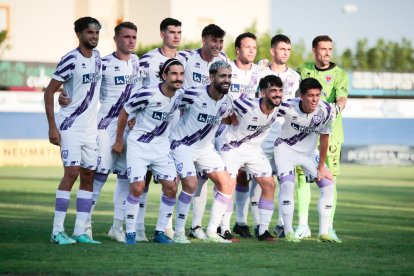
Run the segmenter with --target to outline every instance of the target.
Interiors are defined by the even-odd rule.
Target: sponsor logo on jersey
[[[199,73],[193,72],[193,81],[200,83],[204,85],[204,84],[208,84],[209,82],[209,77],[207,76],[205,76]]]
[[[333,76],[331,75],[326,75],[325,77],[325,81],[326,83],[330,83],[333,79]]]
[[[173,113],[167,112],[158,112],[154,111],[152,117],[153,119],[161,121],[171,121],[174,115]]]
[[[239,92],[240,90],[240,84],[231,84],[230,89],[231,92]]]
[[[310,133],[315,132],[313,133],[318,133],[318,131],[313,127],[302,126],[300,125],[295,123],[291,123],[291,126],[294,130],[305,133]]]
[[[257,121],[258,119],[258,117],[253,117],[252,121]]]
[[[115,76],[114,79],[115,85],[135,84],[138,80],[139,79],[138,75],[127,75],[123,76]]]
[[[218,125],[220,122],[221,121],[219,117],[212,115],[205,114],[201,113],[198,114],[197,120],[200,122],[202,122],[207,124]]]
[[[90,73],[88,74],[84,74],[82,78],[83,81],[82,82],[83,84],[88,83],[94,83],[98,81],[101,77],[101,75],[99,74],[94,73]]]
[[[265,125],[257,126],[253,125],[249,125],[247,128],[247,130],[251,131],[255,131],[257,132],[265,130],[271,127],[270,126],[269,124]]]

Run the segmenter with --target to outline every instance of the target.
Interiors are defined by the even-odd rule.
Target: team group
[[[247,221],[247,214],[250,206],[254,221],[254,234],[259,241],[276,242],[269,230],[274,208],[276,186],[274,176],[278,179],[278,221],[273,233],[289,242],[297,242],[312,235],[307,221],[310,198],[310,183],[315,182],[320,190],[318,206],[319,220],[318,241],[341,242],[333,227],[336,199],[336,177],[339,173],[340,150],[343,139],[341,111],[345,108],[348,92],[348,75],[331,61],[332,41],[329,36],[317,36],[312,43],[314,62],[305,64],[296,71],[287,66],[291,50],[291,42],[287,36],[279,34],[272,38],[270,48],[272,60],[253,63],[257,52],[255,35],[248,32],[239,35],[235,41],[236,60],[230,61],[222,51],[225,31],[215,24],[207,25],[202,32],[202,48],[178,51],[181,38],[181,22],[171,18],[164,19],[159,26],[162,45],[139,58],[134,53],[137,40],[137,28],[132,22],[122,22],[115,27],[114,39],[117,50],[102,58],[97,50],[101,25],[97,19],[84,17],[74,21],[75,32],[79,40],[79,46],[62,57],[44,94],[50,142],[60,146],[64,174],[56,192],[56,201],[51,242],[61,245],[77,243],[100,244],[92,236],[92,214],[110,172],[118,175],[113,199],[115,218],[107,236],[130,245],[147,240],[144,221],[151,178],[162,186],[158,218],[153,239],[157,243],[191,243],[189,237],[213,242],[228,243],[240,241],[234,234],[244,238],[252,237]],[[64,222],[69,204],[71,188],[79,176],[80,182],[76,200],[76,219],[73,234],[70,238],[65,232]],[[207,199],[207,179],[214,183],[214,195],[207,229],[203,230],[202,221]],[[297,182],[299,226],[293,227],[295,182]],[[193,203],[193,221],[188,238],[184,231],[191,203]],[[63,84],[63,91],[59,96],[60,111],[54,114],[54,95]],[[231,232],[230,221],[235,203],[236,207],[236,222]],[[175,230],[171,224],[175,207]]]

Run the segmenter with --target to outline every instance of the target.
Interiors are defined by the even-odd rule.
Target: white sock
[[[193,199],[194,194],[190,194],[182,190],[178,198],[176,219],[175,226],[175,232],[178,233],[184,233],[185,231],[185,226],[189,211],[191,203],[192,197]]]
[[[261,235],[266,231],[268,230],[274,210],[274,201],[272,200],[268,200],[261,198],[260,197],[259,204],[260,222],[259,231],[259,235]]]
[[[261,189],[260,184],[259,186],[254,178],[251,182],[250,193],[250,200],[251,210],[254,221],[254,225],[255,227],[259,225],[260,225],[260,219],[259,206],[258,208],[259,201],[261,194]]]
[[[282,210],[279,206],[279,203],[278,206],[278,220],[277,225],[279,226],[283,226],[284,224]],[[278,194],[278,196],[277,197],[279,202],[280,195],[280,192],[281,190],[279,185]]]
[[[221,232],[223,235],[225,231],[228,230],[231,232],[230,229],[230,225],[231,217],[233,213],[234,206],[234,202],[232,200],[227,207],[222,219],[221,224]]]
[[[114,208],[114,220],[113,225],[115,229],[123,229],[123,223],[125,215],[125,204],[129,191],[129,181],[128,179],[118,177],[115,189],[113,198]]]
[[[156,231],[164,231],[167,225],[169,219],[172,215],[172,211],[173,211],[176,200],[175,198],[168,198],[167,196],[163,195],[162,196],[160,202],[159,214],[156,226]]]
[[[249,187],[244,186],[240,186],[236,183],[235,195],[236,215],[236,221],[238,225],[243,226],[247,225],[247,218],[249,206],[248,197],[249,199]]]
[[[197,226],[202,226],[202,221],[206,206],[207,202],[207,198],[208,192],[207,187],[207,183],[206,183],[208,179],[202,178],[198,180],[197,188],[193,198],[193,211],[192,228],[194,228]]]
[[[147,206],[147,204],[148,190],[143,190],[145,191],[141,194],[139,204],[139,210],[137,215],[136,226],[136,230],[145,230],[145,217]]]
[[[64,222],[69,204],[70,200],[70,191],[68,191],[56,190],[55,211],[54,219],[53,224],[53,229],[52,231],[53,235],[54,235],[60,232],[64,231]]]
[[[207,233],[216,233],[217,229],[229,204],[233,204],[233,201],[231,195],[224,194],[218,191],[215,196],[211,207],[211,210],[209,223],[207,229]]]
[[[91,209],[92,203],[92,194],[94,193],[84,190],[78,190],[77,194],[76,211],[77,209],[76,215],[75,226],[73,235],[77,236],[81,235],[85,233],[86,223],[87,219],[88,220]]]
[[[332,185],[326,185],[328,186],[320,187],[320,192],[318,204],[319,222],[319,234],[326,234],[328,233],[328,229],[330,225],[332,212],[333,200],[334,186]]]
[[[108,175],[106,174],[95,173],[93,184],[92,204],[90,213],[86,223],[86,227],[91,227],[92,221],[92,214],[98,201],[103,187],[108,177]]]
[[[129,193],[127,197],[126,203],[125,206],[125,219],[126,233],[130,233],[135,232],[135,228],[137,215],[139,211],[139,204],[140,198],[135,196],[130,193]]]
[[[284,181],[280,181],[280,191],[278,203],[282,213],[284,224],[284,229],[285,233],[288,233],[293,231],[293,227],[292,225],[293,221],[294,207],[294,183],[291,179]]]

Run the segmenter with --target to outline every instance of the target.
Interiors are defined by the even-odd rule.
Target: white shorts
[[[127,166],[126,161],[126,157],[127,137],[128,133],[124,131],[124,136],[123,140],[124,144],[124,152],[118,156],[112,152],[112,147],[115,142],[116,136],[116,130],[108,130],[98,129],[98,148],[99,146],[96,173],[108,174],[112,172],[121,175],[125,175]]]
[[[274,155],[277,170],[277,174],[279,178],[285,176],[295,174],[295,167],[300,164],[308,182],[313,182],[317,176],[317,169],[319,161],[319,155],[316,149],[313,153],[309,154],[298,153],[285,144],[283,142],[276,147],[275,146]]]
[[[207,148],[202,150],[183,145],[182,145],[171,151],[172,156],[174,159],[177,171],[181,179],[188,176],[194,176],[203,177],[207,173],[218,171],[222,171],[226,170],[224,162],[219,154],[212,145]]]
[[[257,177],[273,176],[272,168],[266,155],[261,151],[249,151],[242,148],[238,148],[234,149],[230,149],[229,151],[223,151],[220,153],[226,166],[231,178],[236,178],[238,173],[239,169],[243,167],[246,172],[249,180],[250,179]]]
[[[155,144],[138,142],[134,137],[129,136],[127,140],[127,174],[131,183],[140,181],[144,181],[149,166],[152,170],[153,176],[155,180],[164,179],[174,181],[177,176],[174,161],[170,154],[170,144],[168,139],[163,143],[159,143]]]
[[[79,131],[71,129],[67,129],[69,130],[60,131],[61,139],[61,146],[60,144],[62,162],[64,166],[78,166],[92,170],[96,170],[98,153],[97,131],[96,129],[85,131]]]

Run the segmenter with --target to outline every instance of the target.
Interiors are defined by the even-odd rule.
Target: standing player
[[[274,203],[275,183],[271,165],[262,150],[257,150],[260,146],[268,133],[278,114],[278,107],[281,103],[283,92],[283,86],[281,78],[271,75],[260,80],[260,90],[263,96],[259,99],[245,98],[236,99],[233,103],[237,124],[229,126],[225,136],[221,150],[221,155],[228,169],[231,179],[232,187],[236,187],[236,177],[239,169],[243,166],[250,179],[254,178],[261,187],[261,194],[259,202],[260,224],[258,227],[258,239],[261,241],[275,241],[268,230],[274,208]]]
[[[171,133],[171,152],[175,160],[177,170],[181,179],[182,189],[178,199],[175,233],[174,239],[181,237],[185,239],[185,225],[189,210],[191,201],[197,185],[196,171],[205,174],[215,183],[217,190],[211,209],[210,221],[207,230],[207,236],[210,241],[217,242],[230,242],[220,237],[216,232],[217,228],[228,205],[233,204],[231,195],[232,193],[229,176],[225,169],[224,163],[217,151],[215,151],[213,143],[215,132],[222,119],[228,117],[232,109],[231,98],[227,95],[231,82],[231,66],[223,61],[216,61],[209,67],[211,85],[187,89],[182,100],[182,115],[177,126]]]
[[[177,50],[181,40],[181,22],[172,18],[166,18],[160,22],[160,36],[163,42],[161,48],[156,48],[143,55],[140,61],[141,76],[143,77],[143,86],[149,86],[157,84],[163,81],[159,77],[159,72],[160,68],[168,59],[173,58],[178,59],[184,66],[185,62],[185,58],[183,56],[179,55]],[[147,197],[152,175],[149,170],[146,179],[146,185],[143,193],[140,198],[139,209],[136,228],[136,237],[137,241],[148,241],[145,232],[145,216],[147,204]],[[172,223],[170,219],[164,233],[172,239],[174,233],[172,229]]]
[[[154,242],[166,244],[173,242],[164,233],[165,228],[172,213],[176,199],[177,186],[176,179],[177,174],[175,168],[174,161],[170,155],[169,146],[170,124],[178,108],[182,94],[179,90],[182,86],[184,75],[183,65],[177,59],[168,59],[160,69],[160,76],[164,82],[155,85],[143,88],[133,95],[125,105],[119,116],[116,139],[112,149],[114,153],[121,154],[123,149],[123,135],[129,113],[136,115],[136,123],[128,136],[128,145],[127,158],[128,174],[131,184],[125,207],[126,236],[124,241],[128,244],[136,244],[136,234],[135,230],[139,198],[144,191],[147,167],[151,168],[155,179],[160,181],[163,193],[160,202],[159,215],[155,231]]]
[[[224,61],[229,63],[227,56],[222,52],[225,33],[225,31],[215,24],[211,24],[202,29],[202,48],[193,51],[192,55],[187,58],[185,69],[185,77],[184,88],[186,89],[192,87],[203,86],[210,83],[210,76],[209,69],[212,63],[219,61]],[[205,234],[201,227],[204,212],[207,201],[207,185],[203,185],[207,181],[205,178],[201,177],[194,196],[193,205],[193,216],[192,227],[189,236],[194,238],[203,239],[205,238]]]
[[[116,130],[119,113],[134,91],[140,88],[139,61],[138,57],[133,53],[136,47],[137,35],[137,28],[132,22],[124,22],[117,25],[114,30],[115,32],[114,39],[116,46],[115,52],[103,58],[103,77],[100,98],[101,105],[98,114],[98,136],[99,146],[98,163],[95,175],[93,191],[93,204],[91,214],[96,204],[103,186],[108,178],[108,174],[112,172],[117,174],[117,182],[113,198],[114,206],[114,219],[113,224],[108,234],[109,237],[119,242],[124,242],[125,236],[123,229],[124,214],[123,211],[123,205],[128,193],[129,187],[128,178],[126,174],[126,159],[125,152],[119,156],[111,152],[111,147],[115,141]],[[126,139],[127,131],[124,138]]]
[[[274,75],[280,77],[283,83],[283,99],[284,101],[295,97],[295,94],[299,87],[300,79],[299,74],[287,66],[288,61],[291,53],[291,42],[289,38],[281,33],[271,38],[270,52],[272,57],[271,64],[261,70],[261,78],[271,75]],[[276,173],[274,165],[274,143],[280,135],[282,125],[284,121],[284,117],[278,117],[272,125],[270,131],[262,145],[263,150],[267,156],[273,168],[274,173]],[[251,189],[251,199],[252,213],[255,221],[255,225],[259,225],[258,202],[260,194],[260,187],[255,185],[254,180]],[[279,214],[278,222],[275,228],[274,233],[280,238],[284,237],[283,226],[283,221],[280,209]]]
[[[294,205],[295,167],[299,165],[301,166],[309,182],[316,182],[320,190],[318,206],[319,220],[319,232],[318,241],[327,241],[332,242],[337,241],[328,231],[332,208],[333,200],[333,187],[334,185],[331,172],[326,168],[325,163],[328,146],[328,141],[332,123],[336,110],[329,104],[320,100],[322,85],[315,79],[309,78],[302,81],[300,85],[300,98],[292,99],[282,103],[279,111],[285,119],[280,137],[275,142],[274,156],[277,169],[277,173],[280,185],[279,202],[279,207],[282,211],[286,241],[293,242],[301,241],[294,235],[292,223],[294,211]],[[320,142],[319,151],[319,155],[316,151],[317,147],[318,137]]]
[[[99,53],[95,48],[98,44],[101,25],[96,19],[89,17],[83,17],[74,22],[76,34],[79,41],[79,47],[64,56],[59,63],[44,94],[45,108],[49,126],[49,140],[52,144],[60,146],[64,170],[64,175],[56,192],[56,198],[55,213],[51,241],[60,245],[76,243],[100,244],[86,234],[86,224],[92,205],[93,178],[97,160],[97,118],[96,113],[102,73],[101,68],[101,58]],[[68,237],[64,230],[64,222],[69,204],[71,189],[78,176],[80,176],[80,185],[77,195],[77,209],[75,226],[72,238]],[[67,107],[62,107],[55,119],[54,112],[54,102],[53,95],[63,85],[72,102]]]
[[[314,57],[314,62],[305,64],[297,70],[301,74],[302,79],[309,78],[316,78],[322,85],[322,90],[321,99],[329,103],[335,103],[341,112],[346,105],[348,94],[348,77],[346,72],[331,61],[332,49],[333,45],[332,40],[329,36],[324,35],[315,37],[312,43],[312,50]],[[332,134],[330,135],[328,152],[326,162],[334,177],[334,201],[331,221],[330,222],[329,232],[339,243],[341,240],[337,236],[333,226],[333,220],[335,212],[337,199],[336,184],[336,179],[340,172],[340,159],[341,147],[344,140],[342,121],[342,115],[340,112],[333,124]],[[303,237],[303,231],[308,228],[308,212],[310,201],[310,186],[302,174],[299,178],[298,189],[299,224],[295,232],[296,237]]]
[[[260,70],[258,66],[253,63],[256,56],[257,50],[256,36],[249,31],[238,36],[235,41],[235,49],[237,56],[236,60],[231,63],[232,69],[232,83],[228,94],[234,99],[249,97],[250,98],[255,98],[258,90],[260,75]],[[246,172],[241,169],[237,175],[237,183],[235,191],[236,215],[236,223],[233,229],[234,232],[245,238],[252,237],[247,222],[248,203],[247,199],[249,194],[249,183],[247,179]],[[229,206],[229,208],[224,215],[220,229],[222,235],[230,240],[232,237],[230,229],[230,221],[233,210],[233,206]],[[222,135],[225,131],[225,125],[221,125],[216,134],[216,141],[218,150],[221,148]]]

